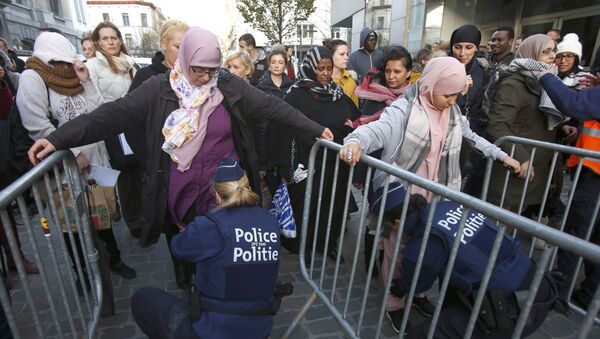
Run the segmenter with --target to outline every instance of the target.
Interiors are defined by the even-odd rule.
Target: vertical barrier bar
[[[21,337],[14,315],[14,311],[11,299],[4,280],[1,276],[0,278],[0,301],[2,306],[4,310],[5,315],[10,328],[14,339],[20,339]],[[8,213],[6,209],[11,207],[9,206],[0,206],[0,217],[3,225],[11,225],[6,223],[8,220]]]
[[[327,220],[327,224],[326,233],[324,241],[323,257],[321,270],[320,283],[320,287],[322,290],[324,275],[325,277],[325,269],[329,251],[329,242],[331,234],[331,223],[334,211],[335,200],[336,196],[337,182],[339,170],[339,157],[336,157],[336,160],[334,170],[334,175],[332,185],[330,203],[328,216]],[[341,252],[338,252],[336,263],[338,263]],[[318,233],[315,233],[315,238],[318,238]],[[325,163],[326,159],[323,160]],[[345,214],[344,217],[345,220]]]
[[[66,265],[68,266],[69,262],[68,250],[66,246],[62,231],[59,225],[58,214],[58,210],[55,202],[52,196],[52,191],[50,183],[50,178],[48,174],[44,172],[44,182],[46,190],[48,194],[48,203],[50,210],[50,215],[54,217],[53,222],[49,222],[48,225],[50,234],[54,233],[59,241],[65,260]],[[76,307],[79,315],[82,330],[86,330],[87,326],[84,319],[84,314],[81,305],[81,301],[77,292],[74,294]],[[76,291],[76,287],[72,269],[68,269],[66,270],[70,286],[72,291]]]
[[[552,182],[553,176],[555,169],[558,156],[558,152],[554,151],[550,169],[550,170],[545,187],[544,192],[541,203],[536,222],[540,223],[545,210],[545,207],[550,188]],[[536,239],[535,235],[532,239],[530,248],[529,253],[529,257],[532,257],[535,246]]]
[[[440,291],[439,298],[437,302],[436,309],[432,317],[431,324],[428,334],[427,339],[432,339],[434,335],[436,327],[447,290],[455,261],[457,256],[461,238],[462,237],[468,214],[470,213],[470,208],[463,208],[463,212],[450,253],[446,269],[442,283],[440,287]]]
[[[66,293],[64,282],[62,278],[61,270],[57,270],[56,272],[60,295],[64,306],[68,316],[67,320],[68,322],[73,336],[76,337],[76,330],[73,318],[73,314],[70,307]],[[58,262],[57,255],[52,242],[52,232],[45,234],[47,242],[48,249],[50,253],[50,260],[53,266],[54,267],[59,268],[60,266]],[[33,185],[32,190],[35,202],[41,219],[43,217],[44,209],[37,187],[37,185]],[[48,289],[48,281],[47,281],[44,267],[42,277],[44,282],[46,293],[50,296],[52,295]],[[38,254],[37,245],[33,245],[34,255],[36,257],[36,262]],[[32,228],[28,227],[27,230],[31,239],[33,237]],[[22,203],[25,208],[25,202],[18,201],[20,206]],[[55,307],[51,306],[51,311],[56,312]],[[41,273],[42,271],[41,267],[38,266]],[[39,264],[43,265],[40,259]],[[18,200],[23,200],[20,196]]]
[[[365,290],[364,289],[359,318],[356,329],[356,333],[360,335],[360,331],[364,317],[365,310],[372,276],[376,258],[377,250],[377,245],[379,241],[383,216],[383,209],[381,209],[378,214],[375,233],[374,244],[371,251],[370,261],[368,266]],[[367,194],[367,190],[369,189],[372,167],[368,166],[366,177],[365,188],[363,196],[363,203],[361,213],[361,222],[364,218],[364,214],[362,210],[366,210],[366,206],[364,203],[364,199]],[[387,191],[389,187],[387,184],[389,177],[385,182],[383,195],[387,198]],[[358,234],[359,240],[362,234]]]
[[[93,336],[100,317],[101,302],[103,298],[102,283],[100,278],[100,274],[98,262],[98,254],[93,244],[89,216],[86,211],[80,211],[77,203],[72,205],[77,216],[83,216],[83,227],[80,228],[84,231],[80,235],[85,241],[85,247],[82,243],[82,248],[86,249],[86,255],[88,266],[91,266],[91,273],[93,277],[97,277],[94,280],[95,286],[96,306],[94,309],[88,329],[88,338],[93,339]],[[72,154],[73,153],[67,152],[69,159],[68,165],[66,169],[67,174],[69,190],[75,193],[83,193],[81,188],[82,178]],[[75,191],[74,187],[79,189],[79,192]],[[75,219],[80,222],[80,217]],[[78,182],[78,186],[74,184]]]
[[[27,303],[32,312],[32,319],[39,338],[44,337],[44,333],[33,297],[29,283],[25,275],[24,267],[21,259],[15,235],[11,226],[3,228],[5,232],[9,244],[10,250],[16,265],[18,274],[22,284],[25,297]],[[11,225],[8,215],[5,209],[0,212],[0,216],[3,225]],[[24,220],[28,215],[23,215]]]
[[[314,265],[316,256],[316,251],[318,235],[320,215],[322,202],[322,198],[326,165],[327,148],[324,148],[322,165],[321,168],[321,174],[320,181],[319,192],[316,209],[316,213],[314,229],[313,233],[312,246],[312,253],[310,267],[310,276],[312,280],[312,274],[314,269]],[[305,208],[305,213],[309,214],[310,209],[306,210]],[[308,186],[307,184],[306,193],[309,194]],[[309,173],[309,175],[314,175],[313,173]],[[310,191],[311,196],[313,191]],[[322,260],[326,260],[325,258]]]
[[[544,250],[541,258],[539,262],[534,276],[531,283],[529,291],[528,296],[525,302],[525,305],[521,308],[519,317],[517,321],[516,326],[513,332],[512,339],[519,339],[525,326],[534,301],[538,290],[543,278],[550,258],[552,253],[553,246],[548,245]]]
[[[38,245],[32,230],[31,218],[28,213],[26,204],[22,196],[18,196],[17,201],[25,227],[26,232],[29,238],[32,251],[34,255],[34,259],[38,267],[38,268],[42,282],[42,287],[48,303],[49,303],[50,313],[56,327],[57,334],[60,338],[64,338],[64,332],[60,323],[54,300],[53,299],[52,294],[49,288],[49,282],[45,267],[40,255]],[[53,258],[52,264],[56,264],[56,260],[54,249],[51,241],[48,241],[47,243],[51,258]],[[38,312],[37,307],[32,307],[32,312]],[[41,202],[38,207],[38,211],[43,212],[43,209],[39,209],[41,206]],[[21,260],[21,256],[19,254],[18,259]],[[71,320],[70,325],[74,326]],[[62,297],[66,300],[65,296]],[[15,257],[15,263],[17,260]]]
[[[358,255],[360,244],[360,237],[356,243],[353,256],[353,264],[351,270],[349,282],[348,286],[349,286],[346,297],[343,313],[343,318],[346,318],[349,303],[352,290],[352,286],[354,281],[354,277],[356,272],[356,268]],[[365,225],[365,217],[367,213],[366,206],[368,205],[367,194],[364,194],[362,204],[363,208],[361,209],[359,229],[358,232],[359,237],[363,233]],[[365,190],[367,193],[370,186],[370,184],[368,181],[365,186]],[[370,171],[367,172],[370,174]]]
[[[67,209],[67,205],[59,172],[56,167],[54,170],[54,177],[57,187],[57,191],[63,212],[65,227],[71,247],[72,258],[69,260],[74,260],[75,268],[79,281],[83,284],[82,287],[85,301],[90,315],[93,314],[89,295],[85,283],[82,264],[79,257],[76,244],[71,225],[73,224]],[[60,227],[60,221],[57,213],[55,217],[55,222],[58,227]],[[72,190],[68,190],[72,201],[74,201],[75,197]],[[51,193],[49,195],[49,200],[53,200]],[[51,188],[47,187],[48,191],[52,192]],[[73,218],[77,218],[74,214]],[[72,204],[76,206],[76,203]]]
[[[481,306],[489,283],[502,242],[507,227],[501,222],[490,253],[490,258],[487,263],[486,268],[475,299],[464,337],[466,339],[471,338],[472,334],[474,330]]]
[[[400,225],[397,238],[394,246],[394,250],[390,267],[392,268],[396,267],[397,260],[403,231],[406,220],[408,206],[410,199],[410,194],[406,194],[405,197],[401,214]],[[381,334],[381,329],[383,321],[384,316],[386,311],[387,301],[389,297],[389,291],[393,277],[393,271],[390,271],[386,280],[384,290],[384,294],[381,308],[380,309],[378,325],[375,338],[378,339]],[[387,193],[385,194],[386,200],[382,199],[381,208],[384,209],[387,201]],[[407,193],[411,191],[412,185],[408,185],[406,189]],[[404,328],[400,328],[400,333],[403,333]],[[389,187],[389,179],[385,185]],[[388,192],[385,188],[384,192]]]
[[[348,176],[346,191],[344,204],[342,224],[338,240],[338,255],[336,259],[332,290],[331,293],[331,299],[332,303],[334,302],[336,286],[337,286],[337,280],[339,272],[340,260],[343,249],[344,240],[344,236],[347,224],[348,208],[350,199],[352,184],[353,177],[354,171],[355,166],[351,166],[349,172],[349,178]]]

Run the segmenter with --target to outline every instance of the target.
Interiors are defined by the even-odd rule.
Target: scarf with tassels
[[[386,107],[391,105],[395,101],[402,97],[407,89],[411,87],[410,81],[406,85],[399,88],[393,89],[382,85],[373,79],[372,78],[373,73],[369,72],[363,82],[359,86],[355,88],[354,95],[355,93],[360,100],[368,100],[385,103]],[[347,120],[345,125],[355,129],[360,126],[378,120],[385,109],[385,107],[371,115],[364,115],[353,121]]]
[[[526,77],[537,81],[539,73],[547,71],[551,69],[552,64],[543,63],[533,59],[525,58],[515,58],[511,63],[508,69],[509,72],[518,73]],[[540,101],[538,107],[546,116],[547,120],[547,130],[552,130],[567,120],[563,113],[558,110],[553,103],[545,90],[541,87]]]
[[[60,67],[54,67],[46,64],[36,57],[32,56],[26,60],[26,67],[29,69],[35,70],[42,78],[45,84],[54,91],[61,95],[72,96],[80,93],[84,90],[76,73],[72,67],[66,68]]]
[[[165,140],[162,146],[163,150],[170,155],[171,159],[178,164],[177,169],[182,172],[189,169],[193,159],[200,150],[207,132],[209,117],[223,100],[223,95],[217,86],[219,76],[214,76],[205,84],[201,86],[195,86],[184,76],[178,59],[170,73],[170,85],[179,99],[180,108],[174,111],[167,117],[162,130]]]

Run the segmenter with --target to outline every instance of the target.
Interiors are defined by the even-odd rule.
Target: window
[[[130,26],[129,18],[128,13],[123,13],[122,16],[123,22],[123,26]]]
[[[125,41],[128,48],[133,48],[133,41],[132,34],[125,34]]]
[[[147,15],[144,13],[142,13],[141,16],[141,26],[144,27],[148,27]]]
[[[377,29],[383,29],[384,27],[384,22],[385,18],[381,16],[379,17],[377,17],[377,26],[376,24]]]
[[[62,16],[62,10],[61,1],[59,0],[50,0],[50,8],[53,13],[58,16]]]
[[[338,31],[334,32],[334,39],[340,39],[340,33],[341,32]]]
[[[108,13],[103,13],[102,15],[104,23],[105,22],[106,22],[110,21],[110,17]]]
[[[310,24],[306,24],[302,25],[298,25],[297,28],[297,37],[300,39],[312,39],[313,37],[314,29],[314,25]]]

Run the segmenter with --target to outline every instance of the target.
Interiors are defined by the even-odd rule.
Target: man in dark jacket
[[[376,49],[378,38],[377,33],[371,29],[366,27],[361,31],[360,38],[360,48],[349,55],[348,69],[353,70],[359,75],[359,83],[374,66],[374,65],[378,64],[383,55],[381,50]]]
[[[29,154],[30,160],[35,163],[56,149],[65,149],[79,145],[86,145],[142,126],[145,132],[144,141],[148,150],[144,163],[145,168],[143,178],[145,185],[143,200],[143,228],[139,244],[145,247],[157,242],[161,233],[170,224],[167,209],[167,196],[169,184],[171,161],[168,155],[162,149],[164,138],[161,131],[168,115],[179,108],[179,100],[170,85],[168,74],[162,74],[145,82],[139,87],[124,97],[102,105],[92,112],[78,117],[63,125],[45,139],[38,140],[31,148]],[[248,85],[244,81],[221,68],[218,77],[218,87],[223,95],[222,103],[231,116],[231,126],[235,150],[243,167],[248,173],[252,188],[257,192],[260,187],[259,168],[252,127],[248,122],[255,116],[273,121],[287,127],[299,135],[314,137],[323,137],[329,140],[333,139],[331,132],[306,117],[300,112],[279,99],[268,95]]]
[[[238,41],[240,49],[248,53],[251,57],[254,64],[254,70],[249,79],[251,84],[255,87],[263,77],[264,72],[268,70],[268,66],[267,55],[263,49],[259,49],[256,47],[256,43],[255,39],[252,34],[246,33],[241,36]]]

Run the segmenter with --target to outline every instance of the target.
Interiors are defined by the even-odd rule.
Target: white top
[[[58,127],[65,123],[80,115],[89,113],[101,104],[102,97],[93,83],[82,84],[84,91],[79,94],[71,96],[62,95],[47,87],[39,74],[33,70],[25,70],[20,77],[21,85],[16,100],[24,127],[29,131],[29,136],[35,140],[44,138],[56,129],[48,118],[50,111],[54,118],[58,120]],[[76,157],[82,152],[90,163],[101,166],[110,167],[108,155],[103,140],[97,143],[70,149]]]

